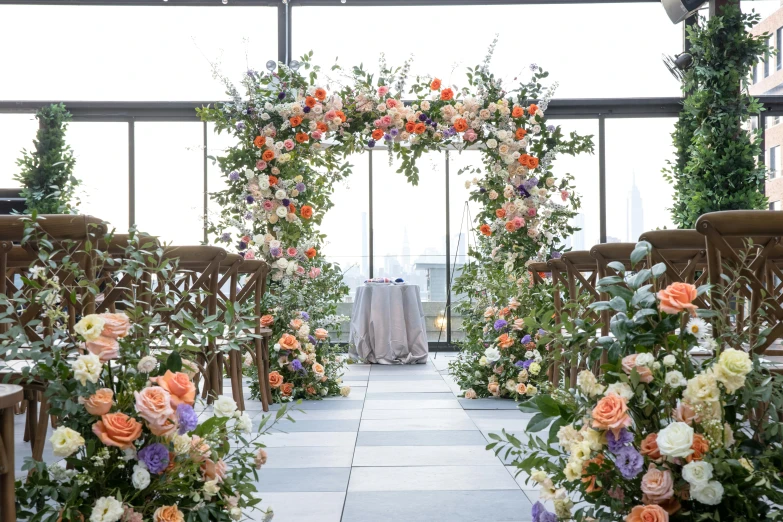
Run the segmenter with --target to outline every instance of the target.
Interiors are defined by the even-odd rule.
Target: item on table
[[[378,278],[372,278],[365,281],[365,284],[391,284],[392,280],[388,278],[380,277],[376,277]]]

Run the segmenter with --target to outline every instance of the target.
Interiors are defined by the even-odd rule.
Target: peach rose
[[[513,338],[509,337],[508,333],[504,333],[496,339],[498,344],[501,348],[508,348],[514,345],[515,342]]]
[[[630,375],[633,369],[635,368],[640,377],[640,382],[649,383],[653,381],[653,375],[650,369],[645,366],[636,366],[636,361],[638,354],[633,354],[622,358],[622,366],[623,370],[626,374]]]
[[[171,396],[169,392],[160,386],[151,386],[134,393],[136,399],[135,408],[139,415],[149,423],[158,426],[163,426],[169,418],[174,415],[174,411],[171,406]]]
[[[263,315],[260,319],[260,325],[263,327],[267,327],[271,326],[274,322],[274,317],[271,315]]]
[[[625,522],[669,522],[669,515],[662,507],[652,504],[654,505],[638,506],[633,507],[631,513],[626,517]]]
[[[290,383],[285,383],[280,387],[282,395],[287,396],[291,396],[293,392],[293,384],[289,382]]]
[[[97,392],[84,401],[84,406],[87,412],[93,415],[100,416],[108,414],[113,404],[113,396],[114,394],[112,390],[107,388],[103,388],[96,391]]]
[[[227,467],[224,461],[221,459],[214,463],[211,459],[207,459],[201,464],[200,469],[204,477],[205,481],[213,480],[217,480],[218,482],[222,482],[226,475]]]
[[[254,462],[256,469],[260,469],[267,461],[267,453],[263,448],[259,448],[257,452],[255,457]]]
[[[518,383],[516,387],[516,393],[520,395],[525,395],[527,391],[527,387],[526,384],[522,383]]]
[[[154,512],[153,517],[153,522],[184,522],[185,520],[184,514],[178,510],[177,506],[164,506],[159,508]]]
[[[632,421],[627,412],[627,407],[626,400],[618,395],[613,393],[609,393],[600,400],[592,411],[593,424],[593,428],[608,430],[612,430],[616,434],[623,428],[631,425]]]
[[[649,433],[642,441],[640,445],[640,453],[645,456],[653,460],[657,460],[661,458],[661,455],[657,443],[657,433]]]
[[[137,420],[122,413],[110,413],[102,415],[101,420],[95,423],[92,428],[93,433],[107,446],[114,446],[124,450],[133,446],[133,442],[140,437],[142,430],[142,425]]]
[[[686,309],[691,315],[695,316],[696,306],[691,302],[697,297],[697,290],[694,285],[680,282],[674,282],[666,288],[658,292],[657,296],[660,301],[659,306],[660,311],[671,314],[678,314]]]
[[[695,421],[699,419],[694,409],[691,405],[686,402],[679,402],[677,406],[673,412],[673,416],[676,420],[680,422],[684,422],[690,426]]]
[[[104,327],[101,335],[110,338],[119,338],[124,337],[128,334],[130,327],[130,322],[128,316],[123,313],[105,313],[99,315],[104,321]]]
[[[107,337],[101,335],[94,341],[85,342],[86,349],[93,354],[99,356],[100,361],[104,363],[118,358],[119,354],[119,344],[115,338]]]
[[[464,397],[467,399],[476,399],[477,397],[476,391],[471,388],[472,389],[469,389],[465,392]]]
[[[317,340],[325,340],[328,336],[328,331],[322,328],[317,328],[314,333]]]
[[[314,362],[312,366],[312,370],[314,374],[324,374],[325,372],[325,368],[320,363]]]
[[[272,388],[279,388],[283,383],[283,378],[280,373],[276,371],[269,372],[269,383]]]
[[[703,459],[704,455],[709,451],[710,447],[708,440],[702,435],[697,433],[698,434],[694,434],[692,447],[693,453],[686,457],[687,462],[690,462],[694,460],[698,461]]]
[[[211,452],[211,448],[200,436],[194,435],[191,440],[191,456],[195,462],[203,462],[206,458]]]
[[[180,404],[184,403],[192,406],[195,402],[196,388],[189,378],[187,374],[179,372],[173,373],[168,370],[163,376],[151,377],[150,380],[153,384],[156,384],[171,394],[171,406],[174,410]]]
[[[293,319],[290,323],[291,328],[294,330],[299,330],[304,322],[300,319]]]
[[[283,334],[278,343],[279,343],[282,349],[289,350],[295,350],[300,348],[300,344],[293,335],[287,334]]]
[[[673,497],[674,492],[673,487],[674,482],[672,474],[669,470],[658,470],[654,464],[650,464],[648,470],[642,478],[641,488],[644,495],[643,500],[646,504],[657,504]]]
[[[490,382],[488,385],[488,391],[494,396],[498,396],[500,391],[499,384],[496,382]]]

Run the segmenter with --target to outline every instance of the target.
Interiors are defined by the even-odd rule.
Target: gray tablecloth
[[[425,363],[428,356],[428,348],[424,313],[420,297],[419,287],[415,285],[367,285],[357,289],[350,326],[350,342],[349,355],[366,362],[384,364],[408,364]]]

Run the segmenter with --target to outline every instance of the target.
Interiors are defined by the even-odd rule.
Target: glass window
[[[672,118],[652,118],[648,119],[607,119],[605,125],[606,136],[607,242],[636,242],[644,231],[662,228],[676,228],[672,221],[669,206],[673,200],[673,188],[663,177],[661,171],[666,165],[666,160],[673,160],[675,153],[671,137],[676,119]]]
[[[75,160],[74,176],[82,181],[77,190],[77,196],[80,201],[79,212],[92,215],[109,222],[116,229],[117,233],[126,233],[128,229],[129,186],[128,181],[128,123],[122,122],[107,123],[87,122],[73,122],[69,124],[66,136],[67,141],[72,147]]]
[[[295,9],[293,19],[293,56],[299,56],[313,49],[315,61],[327,67],[336,62],[353,66],[362,63],[369,71],[377,71],[378,56],[383,52],[389,65],[401,65],[411,54],[415,54],[410,75],[436,75],[446,84],[466,85],[465,69],[481,64],[496,34],[500,35],[491,70],[509,84],[516,78],[527,80],[529,63],[535,62],[550,72],[552,80],[560,83],[556,96],[564,98],[678,96],[680,85],[661,63],[661,52],[672,55],[682,51],[682,31],[679,25],[672,24],[658,3],[618,3],[613,4],[555,5],[402,6],[362,7],[351,6],[301,7]],[[324,20],[338,20],[343,27],[351,27],[351,39],[324,38]],[[378,33],[378,24],[390,20],[409,20],[396,26],[393,44]],[[550,37],[520,40],[518,34],[544,24]],[[456,45],[445,45],[442,31],[435,30],[435,26],[450,28],[448,40]],[[632,46],[617,45],[618,42],[635,42]],[[642,19],[645,23],[628,23]]]
[[[764,76],[765,78],[769,76],[770,74],[770,63],[773,58],[770,54],[764,61]],[[767,39],[767,46],[771,48],[770,36]]]
[[[22,155],[22,149],[31,150],[38,130],[38,122],[33,114],[0,114],[0,188],[8,188],[19,187],[19,183],[12,178],[20,171],[16,162]]]
[[[778,28],[776,31],[776,46],[777,44],[776,62],[777,70],[783,69],[783,28]]]
[[[249,67],[262,68],[268,59],[277,59],[277,9],[273,7],[245,7],[231,6],[187,7],[173,6],[160,2],[160,6],[54,6],[0,5],[0,50],[0,70],[13,74],[13,81],[0,81],[0,100],[209,100],[226,98],[224,86],[212,74],[212,64],[233,81],[238,81]]]
[[[162,123],[135,123],[135,210],[136,222],[140,230],[159,237],[163,241],[181,245],[194,245],[203,242],[203,206],[204,184],[203,153],[203,123]]]
[[[780,146],[776,145],[769,148],[768,168],[770,180],[778,177],[779,171],[778,167],[780,164]]]
[[[769,203],[769,210],[773,211],[777,211],[781,210],[781,201],[775,201]]]
[[[228,148],[238,142],[232,134],[224,132],[219,134],[215,132],[213,123],[207,123],[207,152],[208,156],[207,167],[208,179],[207,186],[207,190],[209,194],[223,190],[226,186],[225,179],[219,165],[216,161],[217,157],[226,155]],[[209,197],[207,207],[208,210],[207,215],[210,222],[217,223],[220,219],[220,213],[222,206]],[[214,235],[210,235],[209,240],[213,244],[216,239]]]

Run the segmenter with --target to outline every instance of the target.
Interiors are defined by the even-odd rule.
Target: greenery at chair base
[[[674,222],[681,228],[692,228],[700,215],[711,211],[766,208],[767,200],[764,195],[765,167],[756,163],[761,151],[761,130],[747,132],[742,125],[763,109],[758,101],[747,93],[748,73],[767,52],[767,34],[753,35],[749,31],[759,20],[759,14],[743,14],[735,2],[724,7],[721,14],[687,30],[694,64],[684,73],[682,89],[687,95],[680,118],[672,135],[677,156],[663,171],[667,180],[674,185],[674,204],[671,210]]]
[[[78,203],[74,201],[75,188],[79,185],[79,180],[72,175],[75,161],[70,147],[65,140],[65,135],[71,116],[62,103],[41,108],[35,115],[40,123],[34,142],[35,151],[22,150],[23,155],[16,163],[22,170],[13,177],[22,184],[21,194],[26,200],[26,213],[36,211],[41,214],[62,214],[73,213]]]

